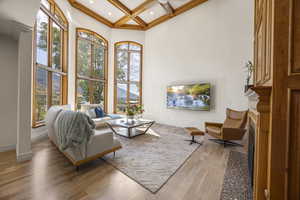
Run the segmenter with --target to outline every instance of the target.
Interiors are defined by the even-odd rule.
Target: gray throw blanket
[[[86,145],[89,141],[91,136],[94,135],[95,124],[93,120],[88,116],[84,113],[80,112],[68,111],[62,111],[57,120],[57,128],[58,126],[57,137],[58,143],[60,150],[64,151],[69,148],[76,148],[80,149],[80,148],[83,143],[86,147]],[[81,153],[83,156],[83,153],[81,149]]]

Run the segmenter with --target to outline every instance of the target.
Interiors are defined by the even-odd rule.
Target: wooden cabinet
[[[256,129],[258,138],[255,144],[255,165],[254,200],[300,200],[300,0],[255,0],[255,17],[254,54],[255,76],[255,86],[254,90],[259,94],[260,100],[265,105],[269,105],[269,120],[265,117],[261,120],[265,111],[258,107],[263,104],[257,103],[258,116],[256,118],[258,121]],[[267,88],[271,88],[269,99],[260,91],[268,91]]]

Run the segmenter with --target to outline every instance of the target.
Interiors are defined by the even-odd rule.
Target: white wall
[[[7,36],[0,35],[0,92],[1,90],[0,97],[1,101],[0,106],[0,112],[1,110],[0,119],[0,125],[1,129],[0,138],[0,152],[4,150],[12,149],[16,147],[17,133],[17,96],[18,92],[17,88],[18,80],[18,42]]]
[[[253,1],[229,0],[211,0],[146,32],[145,57],[143,97],[146,117],[154,119],[158,122],[179,126],[194,126],[203,128],[204,121],[211,121],[222,122],[225,117],[225,111],[226,107],[230,107],[234,109],[247,109],[247,100],[243,94],[243,88],[245,75],[243,67],[247,60],[252,60],[253,16]],[[211,111],[198,111],[172,110],[166,108],[166,86],[172,84],[198,82],[209,82],[213,85],[212,92],[212,107]]]
[[[34,24],[35,20],[35,16],[39,8],[39,4],[40,0],[25,0],[27,1],[21,0],[0,0],[0,18],[7,18],[5,19],[16,21],[27,26],[32,27]]]

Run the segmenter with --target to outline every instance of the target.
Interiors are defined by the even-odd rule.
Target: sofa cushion
[[[121,119],[123,116],[124,118],[124,116],[117,114],[107,114],[106,116],[110,117],[112,119]]]
[[[96,114],[95,109],[90,109],[85,112],[91,119],[97,118]]]
[[[103,117],[101,118],[94,118],[93,121],[95,122],[96,128],[97,129],[103,128],[107,128],[106,122],[109,120],[111,120],[111,118],[109,117]]]
[[[99,106],[95,108],[96,117],[99,118],[101,118],[105,116],[105,114],[102,108],[102,107]]]

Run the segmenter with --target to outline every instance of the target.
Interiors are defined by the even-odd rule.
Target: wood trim
[[[146,27],[147,25],[148,24],[139,17],[135,15],[135,16],[132,15],[132,11],[128,8],[121,2],[118,0],[106,0],[109,2],[120,10],[131,19],[135,21],[135,22],[139,24],[143,27]]]
[[[143,71],[143,45],[139,43],[132,41],[119,41],[121,42],[116,42],[114,45],[114,101],[113,112],[116,113],[117,113],[117,84],[121,82],[118,82],[117,79],[117,46],[123,44],[128,44],[128,49],[123,51],[126,51],[128,54],[128,76],[126,81],[122,82],[122,83],[127,85],[127,104],[129,103],[128,100],[129,100],[130,88],[130,84],[136,84],[139,88],[139,104],[142,105],[142,83],[143,77],[142,79]],[[133,53],[140,53],[140,80],[138,81],[131,81],[129,80],[130,74],[130,53]],[[129,46],[130,44],[134,44],[140,46],[142,50],[138,51],[131,51],[129,50]]]
[[[290,0],[274,0],[273,11],[273,41],[274,43],[272,51],[273,72],[272,81],[274,90],[272,94],[271,115],[271,125],[270,123],[271,132],[269,142],[269,158],[268,160],[270,168],[268,170],[268,188],[271,200],[288,200],[287,195],[287,185],[288,175],[287,164],[288,134],[288,124],[287,120],[288,116],[288,107],[289,103],[287,82],[288,78],[289,53],[289,39],[291,27],[290,26]]]
[[[109,2],[120,10],[125,14],[127,15],[131,15],[132,13],[132,11],[128,8],[121,2],[118,0],[106,0]]]
[[[41,4],[40,9],[41,10],[53,21],[59,26],[63,29],[66,30],[69,28],[67,27],[63,24],[61,24],[61,22],[55,17],[53,13],[55,11],[52,11],[52,12],[47,9]]]
[[[112,28],[113,28],[113,23],[108,20],[95,12],[88,8],[83,5],[75,0],[68,0],[71,5],[75,8],[81,11],[87,15],[106,25]]]
[[[78,81],[79,79],[97,82],[102,82],[104,85],[103,92],[104,100],[103,104],[104,108],[104,111],[107,112],[108,106],[108,96],[107,98],[108,92],[108,42],[104,37],[97,33],[91,30],[83,28],[76,28],[75,36],[76,38],[75,60],[75,109],[77,109],[77,103],[78,103],[77,99],[77,95]],[[94,77],[87,77],[79,75],[78,74],[78,59],[77,61],[78,55],[78,34],[79,32],[83,32],[91,34],[102,40],[105,44],[105,50],[104,69],[104,75],[103,79],[97,79]],[[92,71],[94,66],[93,63],[93,53],[91,53],[91,62],[90,71]],[[90,95],[90,101],[94,102],[93,101],[92,89],[89,91]],[[93,40],[88,42],[93,43]],[[93,51],[92,48],[91,51]]]
[[[189,10],[207,1],[208,0],[193,0],[183,5],[178,8],[174,9],[173,8],[170,3],[167,3],[169,9],[171,13],[160,17],[154,20],[148,24],[142,19],[138,15],[146,10],[153,4],[157,2],[156,0],[147,0],[134,9],[132,10],[125,6],[121,1],[117,0],[107,0],[113,5],[122,11],[126,15],[118,20],[114,23],[88,8],[75,0],[68,0],[69,3],[75,8],[81,11],[89,16],[106,25],[111,28],[122,29],[139,30],[144,31],[149,29],[163,22],[168,20]],[[126,24],[131,18],[133,20],[140,25],[134,25]]]
[[[99,158],[102,157],[107,154],[110,153],[114,152],[122,148],[122,146],[119,146],[115,147],[111,149],[105,151],[95,155],[87,158],[83,160],[78,161],[74,163],[75,166],[79,166],[80,165],[88,162]]]
[[[139,5],[139,6],[132,10],[131,16],[134,17],[138,16],[139,14],[143,12],[154,3],[157,1],[155,0],[146,0],[146,1]],[[121,18],[117,21],[114,24],[115,28],[118,28],[122,26],[120,25],[123,25],[131,19],[131,17],[127,15]]]
[[[265,69],[263,75],[263,84],[265,84],[271,80],[271,74],[272,58],[271,60],[272,54],[272,44],[273,46],[272,37],[272,23],[273,19],[272,17],[273,9],[272,11],[273,2],[271,1],[266,1],[266,28],[266,56],[265,65],[266,65],[264,69]]]
[[[299,12],[300,4],[298,1],[294,0],[290,0],[290,29],[291,27],[290,35],[289,46],[290,50],[289,59],[290,63],[289,64],[289,75],[300,75],[300,56],[297,55],[299,55],[300,37],[299,35],[300,31],[300,26],[298,22],[299,22],[300,16],[298,13]]]
[[[164,3],[159,3],[166,12],[167,14],[171,14],[171,15],[175,12],[173,7],[172,6],[168,1],[167,3],[163,4]]]
[[[137,23],[141,25],[142,27],[146,27],[148,25],[145,21],[140,18],[141,17],[135,16],[136,17],[131,16],[132,20],[133,20]]]
[[[124,24],[122,25],[114,28],[122,29],[135,30],[142,30],[140,31],[144,30],[144,28],[138,25],[130,24]]]
[[[36,23],[35,25],[33,38],[33,79],[32,77],[33,82],[32,87],[33,85],[32,100],[32,127],[38,127],[44,125],[45,121],[37,121],[36,114],[36,101],[35,97],[36,83],[35,84],[36,78],[36,72],[37,68],[41,68],[47,71],[48,86],[47,90],[48,100],[47,98],[48,109],[52,104],[52,74],[57,73],[61,75],[61,104],[67,104],[68,98],[68,27],[69,25],[67,19],[61,10],[56,3],[52,0],[48,0],[50,6],[50,10],[47,10],[43,5],[39,6],[41,11],[48,16],[47,51],[48,61],[47,66],[42,65],[36,62],[36,30]],[[62,41],[61,42],[61,70],[53,69],[52,66],[52,46],[53,42],[52,39],[53,23],[57,24],[61,29],[61,37]],[[65,24],[61,24],[61,23],[55,16],[55,14],[60,16],[63,20]]]
[[[207,1],[208,0],[193,0],[175,9],[173,14],[170,15],[170,14],[165,15],[158,18],[149,23],[145,30],[147,30],[151,28],[168,20],[185,12]]]
[[[55,69],[51,68],[48,67],[38,63],[36,63],[37,67],[42,68],[40,69],[45,69],[45,70],[60,74],[61,75],[67,75],[67,73],[60,70]]]
[[[288,100],[289,104],[288,105],[288,128],[287,133],[288,131],[287,148],[288,146],[286,157],[287,157],[286,162],[287,168],[290,172],[287,174],[287,178],[286,193],[287,199],[300,199],[300,190],[299,192],[300,184],[300,147],[299,149],[300,143],[300,127],[299,125],[300,119],[299,115],[300,111],[300,86],[298,83],[298,89],[289,89]]]
[[[267,181],[268,159],[268,149],[270,130],[269,126],[270,118],[271,97],[272,87],[266,87],[261,86],[255,87],[250,88],[258,95],[258,101],[254,110],[250,110],[248,117],[248,119],[251,119],[254,123],[256,127],[255,130],[255,143],[254,166],[254,171],[253,175],[254,180],[253,191],[253,199],[259,200],[261,199],[265,199],[265,190],[267,187]]]
[[[71,163],[75,166],[79,166],[90,161],[100,158],[109,153],[115,152],[116,151],[122,148],[122,146],[118,146],[114,147],[113,148],[97,154],[93,156],[88,157],[85,159],[77,161],[72,158],[68,153],[61,151],[59,149],[53,141],[49,138],[49,139],[53,145],[57,148],[57,150],[63,154],[64,154],[64,156],[68,158]]]

